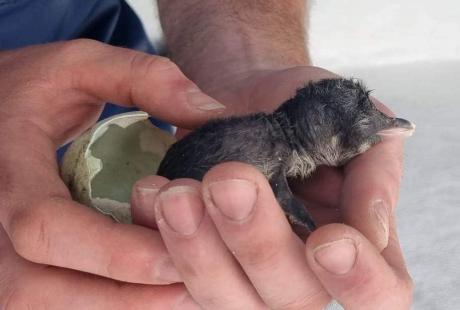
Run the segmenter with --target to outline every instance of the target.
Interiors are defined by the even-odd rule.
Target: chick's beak
[[[396,136],[409,137],[414,133],[416,125],[411,122],[407,120],[400,118],[392,118],[389,123],[387,127],[382,130],[381,130],[376,134],[382,137]]]

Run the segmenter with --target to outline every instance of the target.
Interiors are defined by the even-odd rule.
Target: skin
[[[159,229],[168,250],[171,255],[190,294],[202,309],[322,309],[333,297],[348,309],[409,309],[411,301],[411,282],[404,263],[395,230],[394,216],[391,220],[389,245],[381,253],[358,230],[343,224],[329,224],[321,227],[310,235],[305,245],[293,232],[276,200],[266,179],[258,170],[246,164],[231,162],[216,166],[207,173],[202,183],[191,179],[179,179],[171,181],[159,176],[152,176],[140,181],[136,186],[143,189],[150,188],[150,199],[136,200],[136,214],[155,210],[155,221],[144,223],[153,229]],[[340,244],[344,240],[356,248],[355,259],[351,259],[348,268],[346,258],[350,255]]]
[[[325,222],[344,219],[350,226],[336,224],[323,226],[312,234],[305,245],[293,235],[264,178],[252,168],[235,162],[218,166],[207,174],[202,184],[189,180],[168,181],[154,176],[138,182],[133,193],[133,213],[138,225],[121,225],[72,201],[58,174],[55,151],[58,146],[74,138],[95,122],[106,100],[139,108],[183,128],[192,128],[210,118],[222,115],[273,109],[305,81],[333,76],[330,72],[310,66],[303,42],[302,18],[305,8],[303,1],[292,1],[291,6],[278,1],[159,1],[162,18],[173,58],[188,77],[214,98],[228,106],[224,113],[216,101],[202,93],[168,60],[85,40],[39,46],[0,53],[0,220],[0,303],[4,309],[146,309],[242,308],[317,309],[334,297],[351,309],[378,309],[382,304],[391,309],[406,309],[410,303],[411,286],[399,248],[392,215],[396,203],[401,171],[401,140],[389,140],[349,164],[342,170],[323,170],[307,183],[294,184],[299,196],[317,204],[316,212]],[[256,207],[249,221],[228,222],[217,210],[209,193],[213,183],[235,178],[245,180],[257,188]],[[343,238],[351,239],[358,250],[353,268],[344,273],[339,261],[326,263],[342,273],[338,276],[327,272],[313,256],[321,248]],[[177,221],[193,221],[200,224],[195,233],[186,237],[171,231],[163,210],[170,207],[191,212],[177,212]],[[239,201],[226,211],[235,215],[239,206],[247,206],[248,188],[241,187],[224,189],[212,199],[229,202],[229,195]],[[370,206],[377,200],[384,202],[387,217],[381,222],[388,227],[389,238],[378,229],[378,219]],[[203,220],[192,211],[202,209]],[[276,6],[276,10],[266,10],[267,5]],[[169,285],[164,284],[182,281],[186,283]],[[182,190],[167,190],[179,186]]]
[[[320,308],[328,298],[324,297],[325,291],[353,309],[386,307],[396,309],[409,309],[412,291],[410,278],[405,270],[394,229],[394,209],[397,203],[402,167],[402,137],[388,138],[361,156],[353,160],[342,169],[320,169],[309,182],[292,181],[297,195],[315,206],[311,211],[319,223],[344,222],[348,225],[325,226],[312,234],[307,243],[307,266],[293,263],[300,253],[287,246],[291,234],[282,241],[283,225],[271,223],[266,217],[264,222],[251,223],[251,232],[241,233],[242,228],[225,230],[223,222],[212,212],[206,199],[207,185],[206,176],[202,185],[192,183],[205,198],[206,213],[213,222],[218,241],[201,242],[202,235],[195,236],[197,244],[191,247],[189,238],[185,245],[169,235],[165,225],[158,224],[164,240],[193,298],[204,308],[248,308],[258,302],[270,308]],[[190,78],[209,94],[223,103],[236,115],[259,111],[271,111],[294,94],[295,90],[307,81],[337,76],[326,70],[312,66],[306,49],[303,16],[306,10],[304,1],[281,2],[277,1],[223,1],[159,1],[160,13],[172,58]],[[308,256],[323,240],[339,240],[350,236],[357,245],[360,263],[346,276],[324,279]],[[227,277],[221,280],[212,272],[201,269],[200,261],[220,261],[223,242],[227,247],[227,252],[241,267],[234,267],[236,278],[247,278],[241,293],[253,294],[246,304],[231,304],[223,292],[230,287],[238,287],[237,280],[231,286]],[[224,179],[227,171],[234,171],[232,178],[241,179],[240,168],[225,166],[210,172],[211,178]],[[213,257],[190,262],[190,253],[196,252],[213,253],[213,243],[219,252]],[[276,266],[281,270],[270,282],[263,261],[271,258],[271,267]],[[189,198],[174,202],[185,209],[194,199]],[[205,282],[215,289],[215,294],[199,289]],[[228,199],[240,200],[242,195],[229,190]],[[319,277],[322,288],[306,270],[310,268]],[[370,278],[359,277],[366,269],[375,271]],[[272,249],[283,249],[285,255],[271,255]],[[244,260],[237,254],[246,251],[251,258]],[[185,180],[164,185],[160,192],[179,182],[192,182]],[[388,114],[393,113],[376,100],[377,105]],[[291,279],[294,274],[305,275],[297,282]],[[251,265],[262,266],[258,271],[249,270]],[[287,277],[285,286],[279,284],[283,276]],[[292,261],[283,265],[282,261],[290,256]],[[209,235],[211,228],[202,228]],[[249,175],[253,178],[258,174],[254,171]],[[180,217],[181,211],[176,211],[175,216]],[[387,286],[393,294],[386,293]],[[285,301],[276,305],[276,300]],[[187,263],[180,257],[187,257]],[[376,283],[368,286],[362,283]],[[206,225],[206,215],[202,225]]]
[[[203,93],[169,60],[86,40],[79,40],[20,49],[0,53],[0,166],[0,252],[0,303],[2,309],[135,309],[170,307],[187,296],[182,285],[169,286],[166,291],[162,287],[138,285],[129,283],[162,284],[180,281],[158,232],[138,226],[116,224],[106,217],[74,202],[59,176],[55,154],[56,148],[80,134],[96,121],[105,101],[119,102],[127,106],[135,106],[152,114],[182,126],[192,126],[220,113],[222,109],[209,110],[211,104],[218,108],[219,104]]]

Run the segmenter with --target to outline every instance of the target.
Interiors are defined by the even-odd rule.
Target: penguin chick
[[[306,179],[319,165],[338,166],[343,165],[352,158],[364,152],[381,140],[380,132],[390,135],[392,131],[412,132],[414,128],[413,124],[403,119],[388,117],[377,109],[369,98],[369,93],[361,83],[351,79],[325,79],[308,85],[298,90],[293,98],[285,102],[271,114],[260,113],[239,117],[232,117],[210,121],[170,147],[160,165],[157,174],[169,179],[190,178],[201,180],[209,169],[219,163],[229,161],[238,161],[253,165],[267,177],[277,199],[292,225],[311,231],[315,229],[314,221],[303,204],[295,198],[288,185],[287,177]]]

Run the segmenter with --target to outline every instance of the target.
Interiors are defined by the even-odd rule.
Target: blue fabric
[[[110,44],[134,49],[154,54],[155,50],[149,41],[139,19],[126,2],[122,0],[0,0],[0,49],[13,49],[33,45],[80,38],[89,38]],[[122,107],[107,103],[100,119],[136,109]],[[153,122],[166,130],[171,130],[171,126],[158,121]],[[58,153],[59,158],[63,152],[62,148]]]
[[[147,40],[145,32],[140,21],[130,7],[123,0],[0,0],[0,49],[8,49],[37,44],[80,38],[89,38],[119,46],[123,46],[152,53],[154,53],[154,49]]]

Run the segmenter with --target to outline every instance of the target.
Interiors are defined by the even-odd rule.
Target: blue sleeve
[[[92,39],[110,44],[135,49],[153,54],[157,53],[149,41],[141,22],[129,5],[123,0],[11,0],[0,0],[0,49],[10,49],[45,43],[82,38]],[[134,110],[136,109],[122,107],[115,104],[107,103],[100,119],[106,118],[113,115]],[[167,130],[172,130],[172,126],[157,120],[151,120],[158,126]],[[58,158],[62,156],[65,148],[61,148],[58,152]]]

